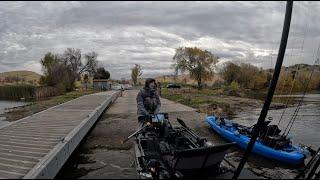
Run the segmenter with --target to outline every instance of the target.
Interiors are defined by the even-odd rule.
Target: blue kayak
[[[299,165],[303,163],[307,153],[303,147],[299,146],[288,145],[287,147],[280,149],[275,149],[267,146],[261,143],[258,138],[255,144],[253,149],[253,153],[258,154],[265,157],[283,162],[288,164],[295,165]],[[224,138],[232,142],[235,142],[241,148],[245,150],[251,138],[247,135],[239,133],[236,125],[229,120],[224,119],[224,123],[220,123],[219,117],[214,116],[206,116],[206,120],[214,131]]]

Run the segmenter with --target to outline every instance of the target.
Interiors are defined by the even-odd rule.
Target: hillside
[[[316,65],[300,64],[296,64],[288,67],[286,67],[285,66],[286,70],[295,71],[297,69],[302,71],[303,70],[308,71],[312,71],[314,69],[315,72],[320,71],[320,65]]]
[[[9,72],[4,72],[0,73],[0,85],[9,84],[14,84],[21,83],[38,85],[41,75],[37,73],[30,71],[11,71]]]
[[[300,71],[309,71],[311,72],[314,68],[314,72],[320,72],[320,65],[316,65],[302,64],[293,64],[295,65],[287,66],[282,66],[282,71],[287,71],[292,72],[297,70]],[[273,72],[273,69],[266,69],[266,71]]]

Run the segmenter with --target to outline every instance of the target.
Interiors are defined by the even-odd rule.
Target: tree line
[[[40,84],[57,88],[61,93],[70,91],[74,90],[75,86],[75,82],[83,77],[84,81],[87,83],[90,76],[96,79],[110,79],[110,73],[103,68],[98,66],[98,62],[97,60],[98,54],[94,51],[84,54],[82,54],[80,49],[68,48],[61,54],[55,54],[50,52],[46,53],[40,61],[42,67],[43,75],[40,79]]]
[[[212,79],[215,74],[214,70],[219,60],[219,57],[208,51],[195,47],[178,47],[173,58],[173,67],[176,76],[179,72],[183,73],[187,72],[192,79],[196,80],[198,89],[202,88],[204,84],[203,82]],[[264,90],[268,88],[272,78],[273,73],[272,69],[265,70],[248,63],[236,63],[231,61],[223,64],[223,67],[217,72],[222,78],[224,82],[223,84],[225,87],[229,87],[234,90],[238,90],[239,88],[255,90]],[[313,76],[310,76],[312,72],[311,72],[310,68],[306,69],[301,68],[297,71],[293,67],[294,70],[283,67],[282,69],[277,87],[277,91],[292,89],[293,92],[300,92],[307,88],[307,90],[320,90],[320,67],[313,72]]]
[[[272,73],[262,69],[250,64],[246,63],[240,63],[240,64],[232,62],[226,62],[220,72],[221,75],[227,85],[232,83],[236,83],[241,87],[243,88],[256,90],[263,89],[267,88],[272,78]]]
[[[214,77],[216,65],[219,61],[219,57],[215,55],[210,51],[201,49],[197,47],[180,47],[176,49],[176,51],[173,60],[172,68],[174,69],[174,75],[176,76],[180,73],[188,73],[191,78],[197,81],[197,88],[202,89],[206,81],[210,80]],[[258,68],[252,65],[243,63],[239,65],[230,62],[225,64],[225,65],[219,73],[223,78],[226,85],[232,85],[233,87],[237,87],[241,85],[241,87],[255,89],[263,88],[268,86],[268,82],[271,78],[270,74],[265,72]],[[141,65],[137,64],[131,69],[131,79],[136,86],[139,77],[142,75],[142,70]]]
[[[197,88],[202,89],[205,84],[205,81],[211,80],[215,74],[216,65],[219,61],[219,57],[207,50],[204,50],[197,47],[178,47],[173,57],[174,64],[173,62],[172,66],[175,78],[180,73],[187,73],[189,77],[197,81]],[[223,81],[222,85],[234,91],[241,89],[260,90],[265,90],[268,88],[272,78],[273,73],[273,69],[263,69],[248,63],[238,63],[230,61],[223,64],[222,68],[216,72],[222,77]],[[305,65],[297,71],[292,69],[297,69],[294,67],[300,65],[295,65],[290,70],[283,66],[277,86],[277,91],[281,93],[285,90],[292,90],[294,92],[299,92],[303,91],[307,88],[308,91],[313,90],[320,90],[320,66],[312,73],[313,77],[310,76],[311,72],[310,67],[303,69]],[[142,66],[136,63],[131,70],[131,78],[134,84],[137,85],[138,80],[142,73]],[[185,78],[185,84],[187,81]]]

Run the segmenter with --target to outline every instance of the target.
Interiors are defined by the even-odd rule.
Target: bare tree
[[[96,71],[97,65],[97,58],[98,54],[96,52],[92,52],[85,54],[86,63],[85,61],[84,65],[81,60],[82,60],[81,56],[82,57],[80,49],[68,48],[67,49],[63,55],[63,60],[68,69],[67,74],[68,72],[69,85],[71,85],[71,89],[75,88],[74,87],[74,83],[79,76],[84,72],[87,72],[92,75]]]
[[[80,75],[85,72],[86,72],[90,75],[94,74],[96,70],[97,66],[97,58],[98,54],[95,52],[86,53],[84,57],[86,62],[82,63],[82,57],[80,49],[68,48],[62,55],[55,55],[51,53],[47,53],[44,58],[40,61],[43,69],[44,75],[41,79],[41,83],[51,86],[56,86],[65,87],[65,90],[69,91],[73,90],[75,85],[75,81],[80,78]]]
[[[63,63],[66,65],[67,69],[67,74],[68,74],[66,78],[67,80],[68,88],[67,86],[68,91],[74,89],[74,83],[79,76],[80,67],[82,66],[81,57],[81,53],[80,49],[68,48],[67,49],[63,55]]]
[[[76,49],[76,50],[73,48],[67,48],[63,55],[63,59],[66,65],[70,67],[73,72],[76,73],[80,72],[80,70],[79,70],[82,65],[81,58],[81,51],[80,49]]]
[[[98,64],[97,58],[98,54],[96,52],[92,51],[93,52],[90,52],[86,54],[85,53],[85,58],[86,60],[84,66],[82,66],[81,70],[80,68],[79,74],[83,73],[84,72],[88,72],[90,76],[91,75],[92,75],[96,72]]]

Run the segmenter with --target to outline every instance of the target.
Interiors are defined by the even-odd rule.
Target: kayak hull
[[[302,148],[298,146],[291,146],[285,149],[279,150],[274,149],[267,146],[263,144],[258,141],[256,141],[252,151],[256,154],[288,164],[293,165],[299,165],[303,163],[304,163],[305,156],[304,152]],[[227,122],[225,126],[223,125],[219,125],[216,120],[217,120],[217,116],[208,116],[207,115],[206,120],[213,130],[218,134],[224,138],[232,142],[235,142],[240,148],[245,149],[247,148],[248,142],[249,144],[251,138],[246,135],[240,134],[238,133],[237,129],[232,126],[232,122],[227,120],[224,120]]]

